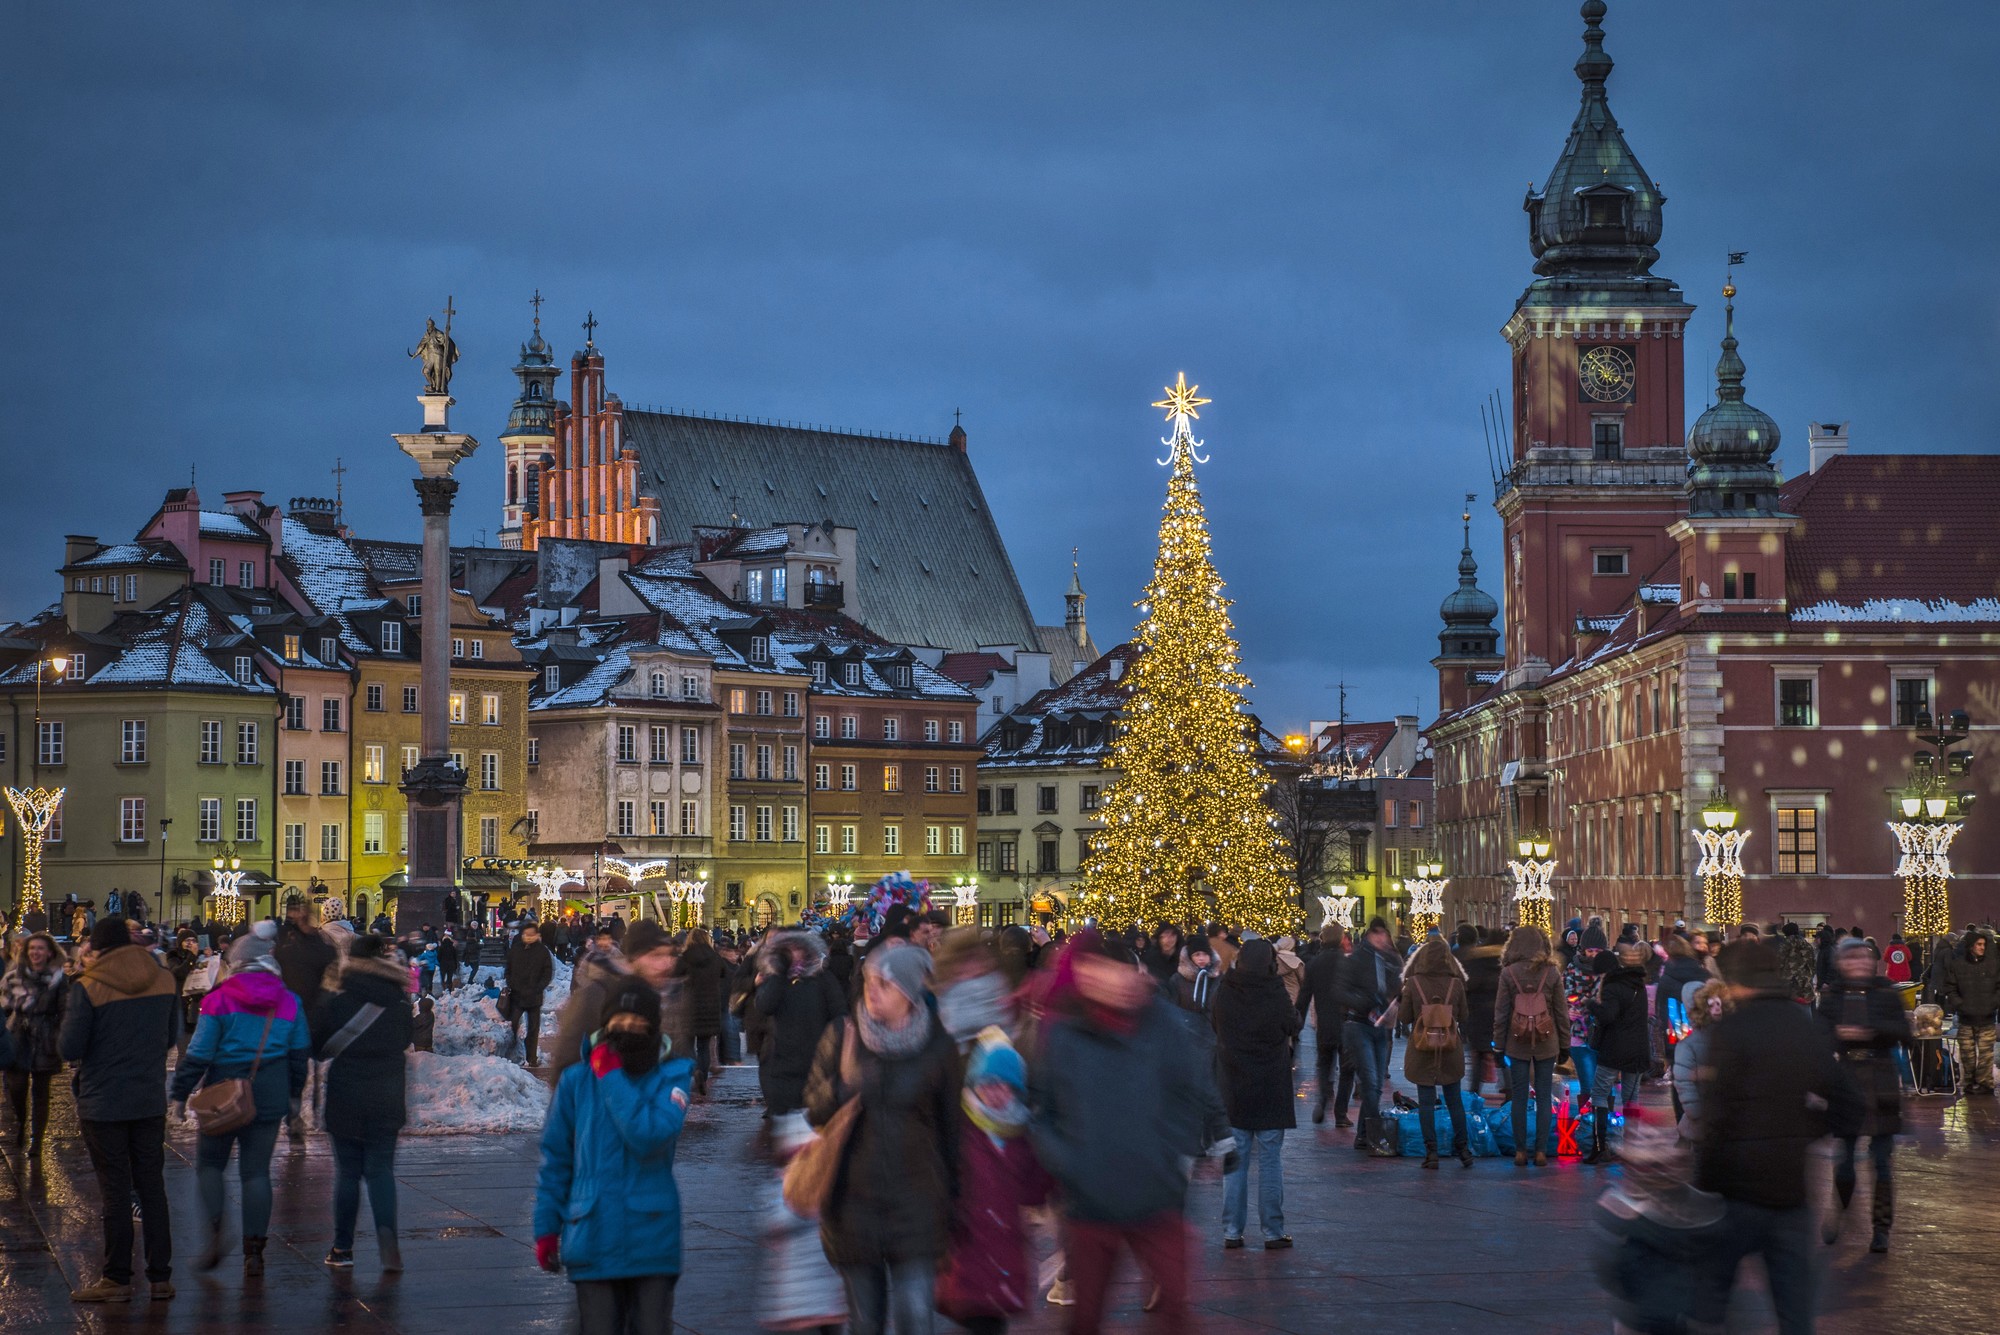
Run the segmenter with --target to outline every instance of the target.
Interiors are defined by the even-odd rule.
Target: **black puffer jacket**
[[[1464,971],[1467,1014],[1464,1031],[1473,1041],[1483,1046],[1490,1045],[1500,980],[1502,948],[1498,945],[1481,944],[1461,949],[1457,958]]]
[[[775,1116],[804,1107],[806,1081],[821,1038],[833,1021],[849,1014],[845,990],[826,970],[825,946],[811,933],[776,933],[756,951],[757,981],[751,1007],[762,1020],[762,1040],[758,1050],[760,1087],[768,1115]]]
[[[387,959],[347,958],[341,965],[337,990],[327,994],[311,1017],[312,1048],[315,1059],[323,1060],[328,1043],[350,1023],[365,1004],[381,1007],[381,1013],[326,1066],[325,1129],[334,1137],[363,1139],[396,1134],[406,1123],[406,1053],[412,1038],[408,970]]]
[[[1877,976],[1857,985],[1839,977],[1836,965],[1836,981],[1821,992],[1816,1008],[1843,1066],[1866,1105],[1861,1135],[1893,1135],[1901,1132],[1901,1086],[1894,1055],[1898,1045],[1911,1039],[1908,1013],[1902,1008],[1900,991],[1885,979]],[[1868,1029],[1868,1036],[1858,1040],[1841,1038],[1836,1030],[1843,1025]]]
[[[1807,1158],[1810,1145],[1823,1135],[1857,1135],[1863,1120],[1862,1098],[1839,1069],[1829,1038],[1816,1020],[1790,998],[1788,980],[1773,978],[1764,989],[1710,1026],[1708,1052],[1701,1069],[1702,1097],[1697,1150],[1697,1186],[1737,1201],[1774,1210],[1794,1210],[1807,1202]]]
[[[1296,1124],[1291,1086],[1292,1038],[1300,1029],[1300,1018],[1275,970],[1275,954],[1268,940],[1246,942],[1234,965],[1223,977],[1214,995],[1212,1016],[1217,1035],[1222,1092],[1231,1127],[1247,1131],[1292,1129]]]
[[[517,940],[508,951],[505,967],[505,982],[516,1006],[522,1009],[538,1009],[553,977],[553,958],[548,948],[539,941],[533,943]]]
[[[1963,1019],[1970,1019],[1982,1023],[1992,1022],[2000,1006],[2000,959],[1985,932],[1968,932],[1954,956],[1945,961],[1941,1001],[1947,1010]]]
[[[1645,973],[1643,966],[1613,965],[1602,982],[1596,999],[1589,1005],[1596,1024],[1593,1045],[1601,1065],[1620,1072],[1643,1073],[1651,1068],[1651,1058]],[[1614,955],[1604,954],[1599,959],[1614,960]]]
[[[722,1031],[723,997],[725,966],[721,957],[701,934],[692,934],[678,966],[678,973],[684,980],[690,1032],[697,1038],[718,1036]]]
[[[1376,948],[1368,936],[1363,935],[1343,962],[1338,975],[1338,999],[1343,1011],[1341,1018],[1374,1021],[1401,991],[1400,961],[1390,953]]]

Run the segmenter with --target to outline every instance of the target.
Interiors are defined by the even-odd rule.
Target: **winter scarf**
[[[866,965],[869,986],[892,986],[909,1000],[912,1009],[901,1025],[891,1027],[877,1021],[865,1003],[856,1009],[860,1040],[873,1054],[889,1060],[911,1057],[923,1049],[932,1034],[933,1016],[924,994],[930,963],[929,953],[909,944],[871,952]]]
[[[1008,989],[1004,978],[998,972],[978,975],[960,982],[939,994],[938,1017],[956,1043],[964,1045],[990,1026],[1006,1027],[1012,1018]]]

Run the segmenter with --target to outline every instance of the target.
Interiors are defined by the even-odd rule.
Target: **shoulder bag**
[[[842,1104],[814,1139],[797,1153],[785,1169],[781,1187],[784,1204],[802,1219],[817,1219],[829,1200],[860,1110],[860,1096],[858,1092]],[[850,1019],[845,1024],[841,1063],[843,1072],[852,1066],[856,1039],[855,1023]]]
[[[226,1135],[255,1120],[254,1082],[275,1016],[275,1010],[267,1018],[250,1075],[205,1084],[185,1101],[201,1135]]]

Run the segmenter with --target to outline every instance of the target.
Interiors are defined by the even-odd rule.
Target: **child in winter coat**
[[[1037,1277],[1028,1253],[1024,1209],[1045,1203],[1051,1183],[1024,1134],[1029,1119],[1024,1061],[1001,1029],[995,1025],[980,1032],[968,1057],[962,1102],[960,1194],[956,1203],[952,1245],[936,1284],[936,1310],[976,1335],[1001,1335],[1010,1317],[1024,1310]]]
[[[418,1000],[416,1013],[411,1022],[411,1048],[420,1052],[434,1052],[434,1038],[436,1025],[435,1008],[435,998],[426,993]]]
[[[663,1040],[659,995],[640,980],[631,980],[603,1008],[601,1027],[585,1041],[581,1058],[560,1076],[545,1122],[533,1220],[537,1264],[547,1272],[565,1267],[576,1291],[580,1335],[664,1335],[671,1330],[674,1291],[681,1268],[681,1209],[672,1163],[689,1100],[694,1063],[671,1054],[671,1040]]]

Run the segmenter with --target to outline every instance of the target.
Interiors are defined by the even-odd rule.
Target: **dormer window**
[[[667,677],[664,672],[656,671],[650,675],[649,687],[650,695],[654,698],[665,698],[668,693]]]
[[[848,686],[859,686],[861,681],[861,668],[859,663],[850,662],[844,665],[843,677],[844,683]]]
[[[770,575],[770,603],[783,605],[786,601],[787,589],[787,573],[785,567],[778,567],[771,570]]]
[[[384,653],[401,654],[403,645],[403,627],[401,622],[391,620],[382,622],[381,631],[381,647]]]
[[[1595,229],[1599,228],[1620,229],[1626,225],[1627,196],[1622,192],[1611,189],[1584,196],[1585,227]]]
[[[812,682],[816,685],[825,685],[828,679],[828,664],[821,660],[815,660],[811,665]]]
[[[756,663],[768,663],[770,659],[770,644],[769,637],[764,635],[752,635],[749,642],[749,661]]]
[[[764,571],[760,569],[754,569],[744,572],[744,596],[747,602],[758,603],[764,601]]]
[[[544,690],[551,692],[559,690],[561,686],[560,668],[556,665],[552,664],[545,667],[544,672]]]

